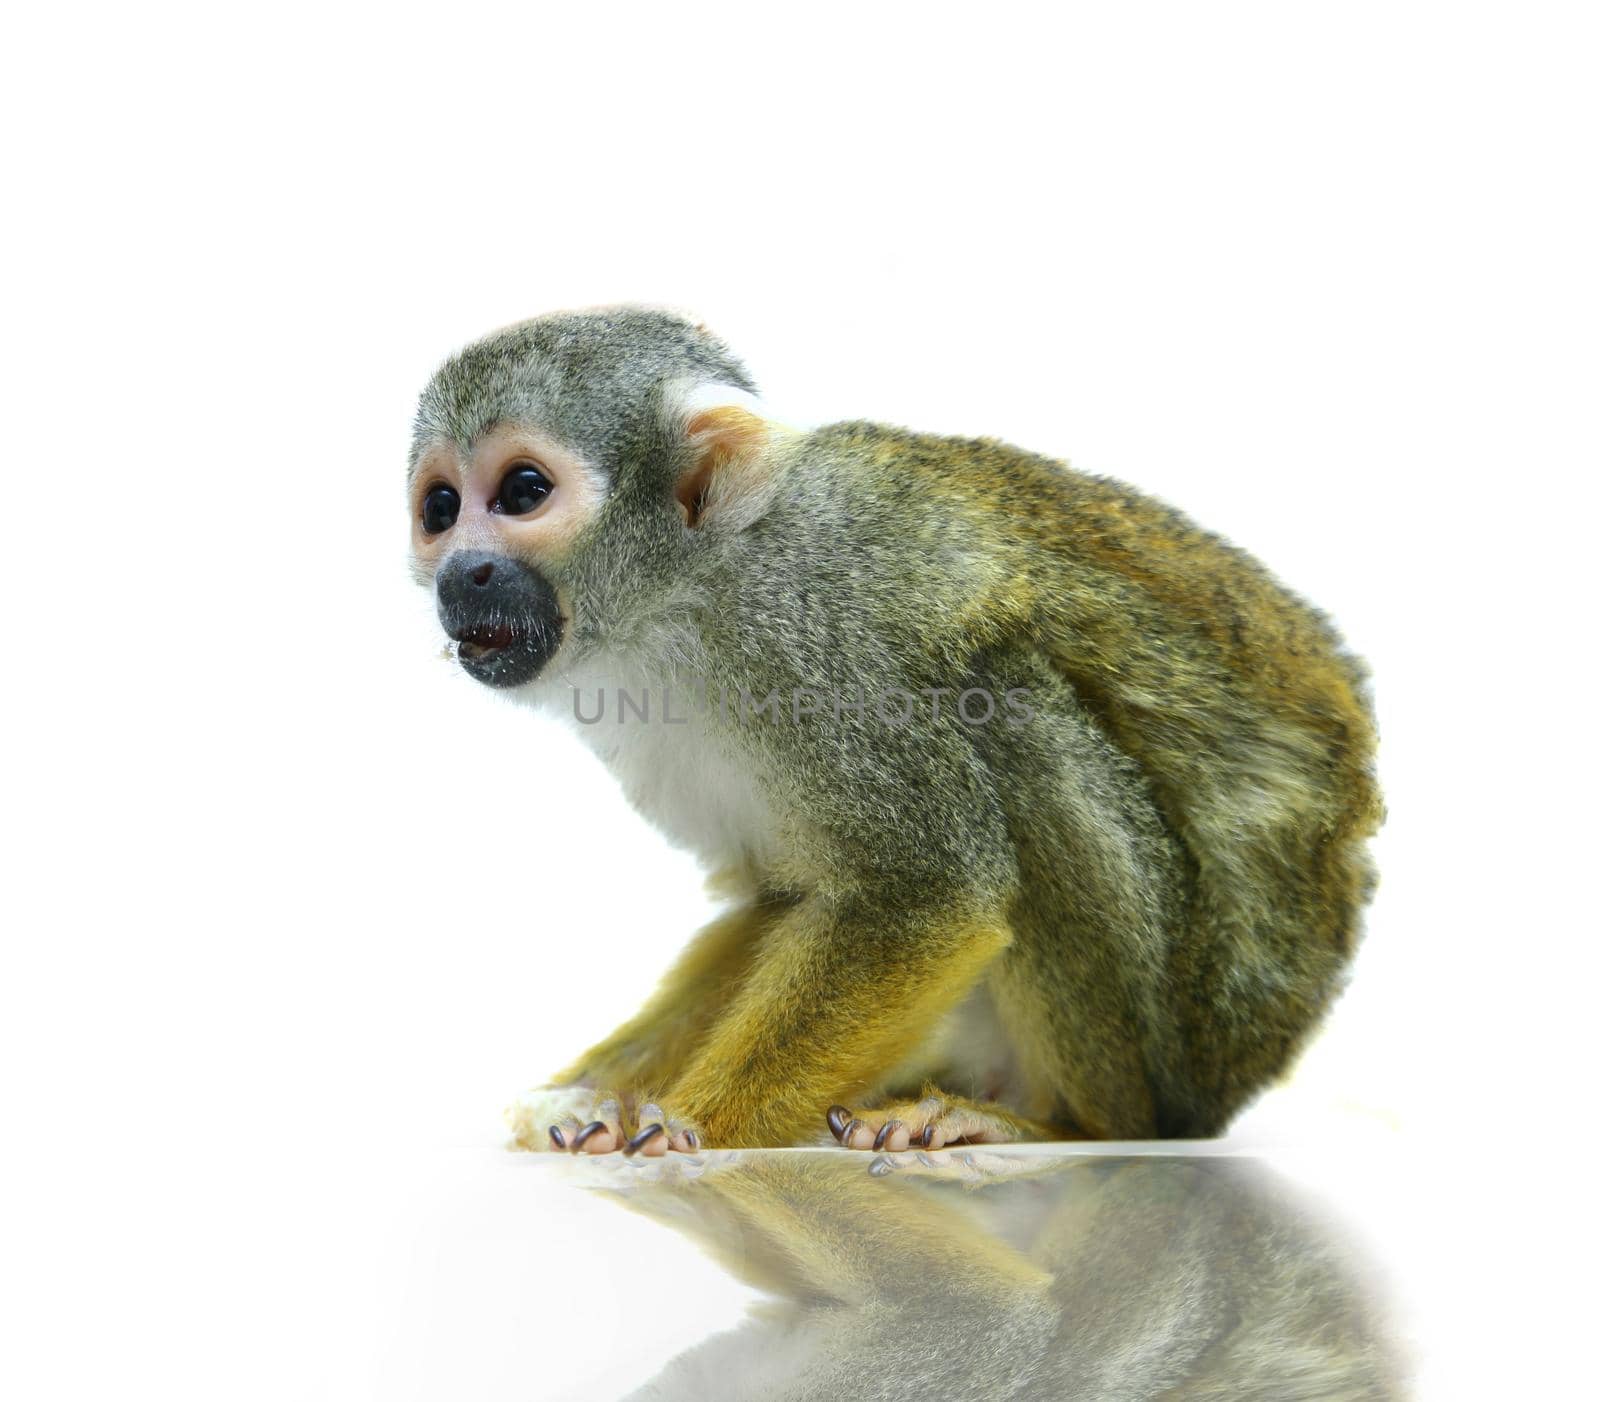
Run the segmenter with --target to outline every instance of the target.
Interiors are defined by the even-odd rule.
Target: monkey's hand
[[[658,1156],[672,1149],[690,1153],[700,1147],[699,1134],[690,1122],[665,1114],[658,1104],[640,1097],[576,1085],[564,1085],[528,1091],[509,1107],[505,1114],[516,1148],[598,1154],[616,1151]]]

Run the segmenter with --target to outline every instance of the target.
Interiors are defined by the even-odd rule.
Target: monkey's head
[[[696,536],[709,524],[741,529],[762,491],[731,468],[769,428],[762,419],[731,405],[755,390],[743,366],[706,330],[667,312],[621,307],[549,315],[491,334],[444,363],[419,399],[408,477],[414,574],[435,592],[439,618],[468,674],[486,685],[511,688],[536,679],[552,659],[626,632],[648,608],[659,612],[692,561]]]

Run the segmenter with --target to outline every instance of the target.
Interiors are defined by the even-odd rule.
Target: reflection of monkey
[[[782,1301],[674,1360],[638,1398],[882,1398],[1215,1399],[1220,1402],[1401,1397],[1393,1353],[1378,1328],[1376,1308],[1327,1234],[1253,1163],[1236,1159],[1024,1157],[1013,1151],[977,1149],[926,1158],[894,1154],[867,1165],[834,1153],[716,1156],[697,1179],[663,1166],[624,1176],[623,1201],[695,1239],[738,1277]]]
[[[1136,492],[994,441],[937,438],[861,422],[792,432],[752,408],[748,374],[717,339],[672,315],[628,308],[544,317],[482,340],[443,365],[421,397],[410,469],[414,563],[470,676],[571,717],[571,688],[657,698],[702,684],[773,707],[780,719],[742,723],[713,708],[687,722],[579,725],[645,812],[722,874],[735,905],[694,942],[650,1005],[515,1111],[516,1136],[529,1147],[638,1148],[793,1144],[815,1133],[831,1103],[834,1134],[851,1148],[1024,1138],[1212,1135],[1290,1059],[1338,989],[1369,882],[1362,846],[1378,814],[1361,672],[1327,624],[1245,555]],[[943,698],[898,724],[863,698]],[[993,707],[1026,695],[1027,723]]]

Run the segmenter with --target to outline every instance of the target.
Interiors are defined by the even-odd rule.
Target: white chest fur
[[[630,802],[673,843],[693,851],[712,871],[733,865],[771,866],[779,854],[777,823],[762,791],[744,760],[707,722],[690,687],[665,687],[608,658],[576,667],[538,691],[540,707],[560,716],[616,776]]]

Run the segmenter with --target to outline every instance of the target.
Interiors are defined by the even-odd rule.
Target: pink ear
[[[746,409],[738,406],[721,406],[699,411],[688,420],[685,430],[693,451],[693,461],[676,483],[675,496],[688,526],[698,529],[705,524],[725,524],[737,530],[760,516],[771,480],[765,452],[773,436],[772,424]]]

